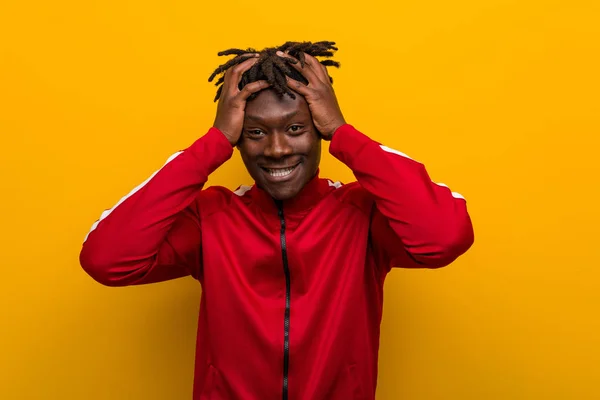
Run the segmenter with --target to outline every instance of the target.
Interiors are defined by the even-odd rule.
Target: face
[[[238,147],[246,168],[258,186],[278,200],[287,200],[297,195],[301,190],[315,175],[319,166],[321,154],[321,138],[313,123],[307,102],[303,96],[296,94],[296,100],[286,95],[280,99],[273,90],[263,90],[257,97],[246,103],[244,127]]]

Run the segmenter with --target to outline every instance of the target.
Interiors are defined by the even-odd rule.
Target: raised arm
[[[329,151],[351,169],[361,186],[373,196],[375,204],[371,224],[371,234],[374,246],[379,246],[387,255],[390,267],[421,267],[436,268],[448,265],[467,250],[472,245],[474,238],[472,223],[467,211],[466,202],[463,196],[450,190],[446,185],[432,182],[423,164],[413,160],[404,154],[377,143],[350,125],[346,124],[339,128],[334,135]]]
[[[331,141],[330,152],[352,170],[361,186],[373,196],[375,206],[371,223],[372,244],[384,252],[388,266],[434,268],[447,265],[468,249],[473,243],[473,229],[464,198],[443,185],[433,183],[423,165],[411,159],[404,154],[379,144],[346,123],[341,111],[325,66],[306,53],[304,67],[288,54],[278,53],[282,57],[290,58],[295,62],[293,66],[307,79],[308,85],[288,77],[289,86],[304,96],[310,108],[314,123],[324,139]]]
[[[84,242],[80,255],[80,264],[89,275],[102,284],[110,286],[135,285],[162,281],[190,275],[197,277],[201,267],[201,222],[195,201],[211,173],[231,157],[235,145],[242,130],[246,100],[251,94],[269,86],[265,81],[259,81],[246,85],[240,92],[238,85],[244,72],[250,69],[257,59],[254,54],[225,74],[222,97],[219,102],[214,125],[207,133],[185,150],[172,155],[164,166],[123,198],[111,209],[103,212],[99,220],[94,223]]]
[[[172,155],[165,165],[148,179],[125,196],[111,209],[103,212],[99,220],[94,223],[84,242],[80,255],[80,263],[84,270],[97,281],[108,286],[124,286],[162,281],[195,274],[194,269],[199,267],[201,248],[201,228],[198,213],[193,204],[211,172],[231,157],[233,150],[225,136],[214,127],[208,133],[185,150]]]

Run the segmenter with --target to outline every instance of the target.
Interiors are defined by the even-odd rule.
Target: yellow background
[[[70,1],[7,1],[0,6],[0,114],[1,234],[0,399],[191,399],[199,285],[190,278],[143,287],[107,288],[95,283],[79,268],[78,255],[84,235],[100,214],[164,163],[167,157],[206,132],[214,117],[214,86],[206,78],[223,59],[215,55],[225,48],[274,45],[290,40],[335,40],[341,48],[336,57],[343,67],[332,73],[346,119],[368,135],[425,163],[433,180],[447,184],[467,198],[476,233],[475,247],[452,266],[436,271],[393,271],[386,284],[386,302],[382,330],[378,400],[553,399],[600,399],[600,237],[598,137],[600,129],[600,7],[597,1],[436,0],[350,4],[342,0],[328,1]],[[237,153],[209,181],[231,187],[250,182]],[[327,154],[322,162],[323,175],[346,182],[353,178],[349,170]]]

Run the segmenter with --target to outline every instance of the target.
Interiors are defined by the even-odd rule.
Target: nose
[[[289,139],[285,133],[273,132],[267,136],[267,141],[266,146],[264,150],[264,154],[266,157],[278,159],[292,154],[292,148],[289,142]]]

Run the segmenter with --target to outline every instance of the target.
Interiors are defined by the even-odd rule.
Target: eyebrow
[[[293,117],[297,114],[298,114],[298,110],[294,111],[292,111],[282,115],[278,116],[280,119],[285,120],[289,119]],[[246,114],[246,117],[251,120],[260,122],[264,121],[264,119],[258,115]]]

